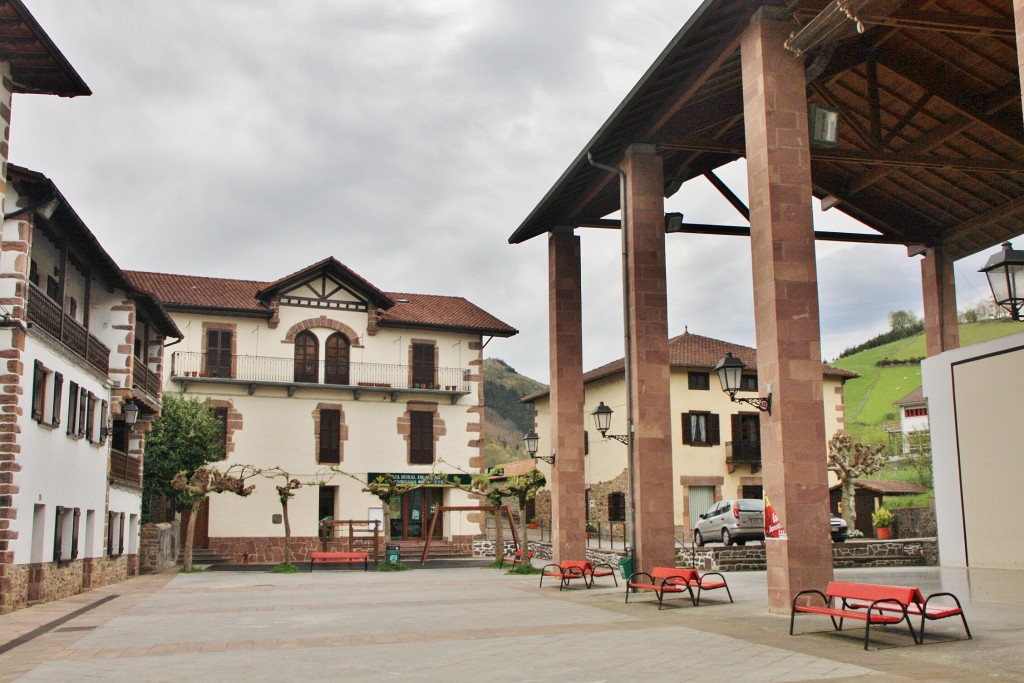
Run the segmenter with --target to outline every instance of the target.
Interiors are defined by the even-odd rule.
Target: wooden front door
[[[425,539],[428,533],[434,509],[443,504],[443,488],[420,488],[403,494],[400,498],[393,501],[391,505],[391,538],[396,539]],[[443,535],[443,516],[439,516],[433,537],[440,539]]]
[[[207,499],[201,506],[198,513],[195,526],[192,545],[193,549],[209,549],[209,500]],[[182,540],[184,538],[191,513],[189,510],[182,514]]]

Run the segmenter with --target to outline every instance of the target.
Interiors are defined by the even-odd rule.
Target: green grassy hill
[[[515,370],[499,359],[485,359],[483,366],[485,407],[484,435],[485,463],[488,467],[507,462],[528,458],[522,440],[523,436],[533,428],[533,415],[531,406],[518,403],[522,397],[542,389],[545,385],[519,374]]]
[[[885,420],[898,420],[898,410],[892,403],[922,385],[919,360],[926,355],[924,333],[861,352],[833,361],[831,365],[856,372],[861,376],[846,383],[844,393],[847,430],[857,438],[872,442],[886,439],[881,425]],[[961,347],[1024,331],[1024,322],[1013,322],[1006,319],[959,325]],[[902,361],[907,361],[907,365],[879,366],[880,361]]]

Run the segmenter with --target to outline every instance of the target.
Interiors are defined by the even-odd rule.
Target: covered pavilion
[[[764,488],[787,528],[788,537],[768,541],[768,601],[773,612],[786,610],[794,593],[809,586],[822,587],[832,576],[823,404],[815,239],[905,244],[909,255],[920,256],[928,356],[959,347],[953,261],[1019,236],[1024,200],[1024,129],[1021,100],[1024,0],[706,0],[511,236],[512,244],[548,234],[552,442],[558,457],[551,481],[555,559],[584,555],[584,426],[579,227],[622,228],[627,384],[636,563],[640,570],[674,562],[665,242],[670,232],[750,235],[760,396],[772,395],[771,411],[761,421]],[[686,223],[664,211],[664,200],[697,176],[705,177],[726,197],[749,227]],[[847,213],[875,231],[867,236],[814,231],[811,197]],[[715,175],[715,169],[741,157],[747,160],[749,207]],[[837,132],[811,130],[809,112]]]

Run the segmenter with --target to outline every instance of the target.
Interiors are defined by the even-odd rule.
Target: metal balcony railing
[[[734,441],[726,443],[726,462],[736,464],[761,464],[761,444],[759,440],[751,440],[749,441]]]
[[[142,486],[142,471],[141,462],[137,459],[129,456],[121,451],[111,450],[110,455],[110,470],[109,477],[111,481],[134,486]]]
[[[48,297],[34,285],[30,283],[27,307],[27,317],[29,321],[61,342],[72,351],[104,374],[108,374],[110,349],[92,335],[80,324],[62,311],[60,305]]]
[[[349,363],[296,361],[292,358],[239,355],[230,356],[230,364],[226,356],[196,352],[176,352],[172,354],[171,375],[174,379],[193,378],[220,378],[259,383],[263,382],[279,384],[320,384],[358,388],[424,389],[467,394],[470,390],[468,379],[469,370],[461,368],[434,368],[433,373],[434,382],[413,382],[412,366],[375,363]]]

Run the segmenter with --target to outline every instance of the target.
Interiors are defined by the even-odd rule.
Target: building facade
[[[514,335],[516,330],[462,298],[383,292],[331,257],[272,283],[138,272],[129,273],[137,287],[155,293],[184,333],[183,343],[165,348],[165,390],[210,400],[225,423],[226,467],[245,464],[262,470],[279,468],[304,484],[288,504],[293,548],[299,560],[322,546],[321,520],[383,520],[382,501],[363,490],[380,475],[393,475],[397,481],[414,484],[435,473],[457,474],[465,481],[482,467],[483,386],[482,365],[485,337]],[[281,508],[275,488],[283,482],[257,477],[251,497],[213,496],[197,521],[195,544],[233,560],[280,562],[284,559]],[[444,506],[477,505],[458,487],[429,486],[412,490],[391,501],[387,526],[393,540],[424,541],[433,512]],[[481,515],[464,511],[441,514],[434,536],[439,543],[464,544],[480,531]]]
[[[763,493],[761,470],[761,412],[748,404],[732,402],[721,389],[714,367],[728,352],[747,363],[740,395],[757,396],[757,355],[754,349],[686,332],[669,340],[671,374],[670,380],[673,510],[677,538],[689,538],[697,520],[716,501],[733,498],[761,498]],[[613,438],[602,439],[590,414],[602,403],[614,410],[609,434],[625,435],[627,429],[623,364],[622,359],[584,373],[585,409],[585,475],[587,487],[587,522],[627,522],[629,505],[626,446]],[[827,434],[831,436],[844,425],[843,384],[856,373],[823,365]],[[535,405],[537,432],[540,437],[539,454],[551,453],[549,395],[545,390],[522,399]],[[537,515],[546,515],[549,509],[541,499]],[[551,466],[538,462],[540,468],[548,474]],[[826,458],[827,444],[821,443],[822,458]]]
[[[39,173],[10,165],[8,169],[0,265],[0,284],[5,312],[0,328],[0,350],[7,363],[3,380],[5,441],[11,479],[0,501],[8,524],[2,561],[1,612],[67,596],[123,579],[137,572],[143,453],[146,430],[160,410],[162,346],[166,338],[181,335],[156,300],[134,288],[51,181]],[[125,421],[125,407],[130,405],[137,419],[133,426]]]

